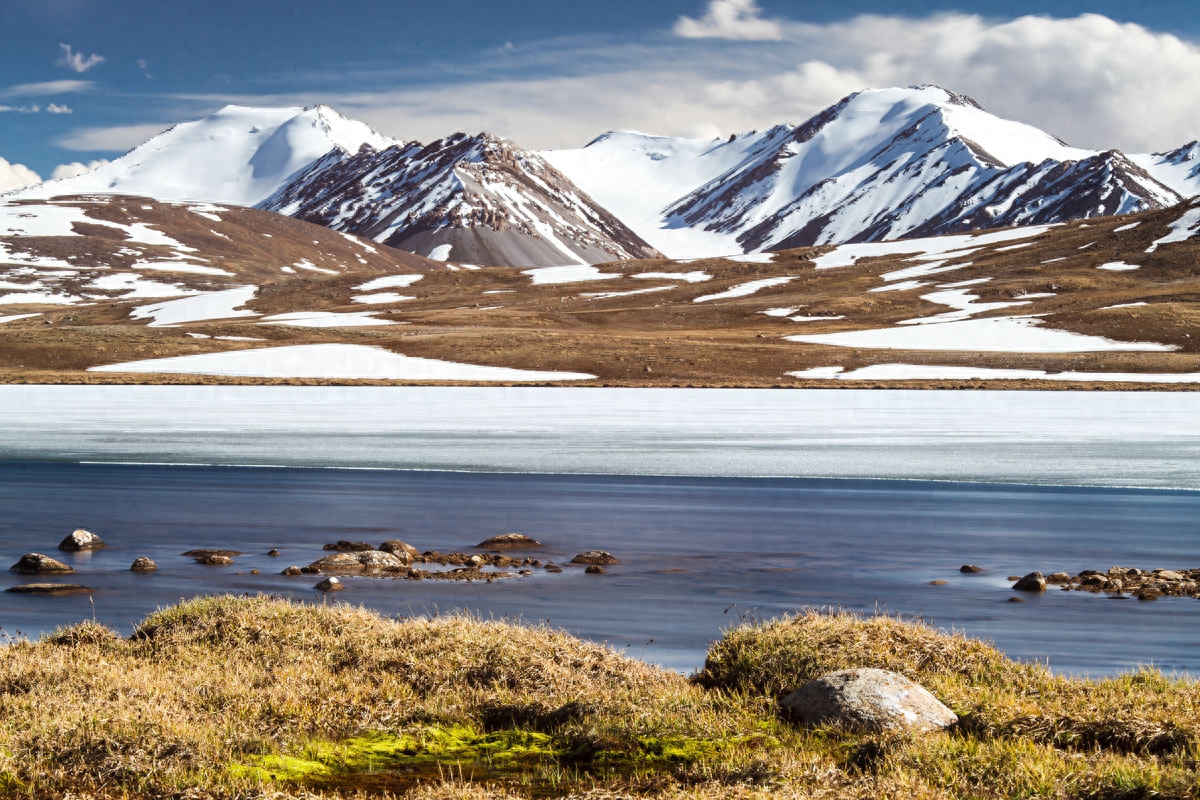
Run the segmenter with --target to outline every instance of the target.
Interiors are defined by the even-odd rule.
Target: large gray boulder
[[[781,704],[797,720],[808,725],[832,725],[859,732],[905,731],[920,732],[941,730],[957,722],[957,716],[922,686],[897,673],[873,668],[861,668],[834,672],[808,682],[785,697]]]

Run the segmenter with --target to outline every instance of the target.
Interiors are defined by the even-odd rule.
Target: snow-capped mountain
[[[436,258],[479,265],[540,266],[589,263],[659,255],[656,251],[540,157],[498,137],[484,133],[474,136],[458,134],[424,145],[397,145],[378,152],[365,149],[352,155],[334,150],[261,204],[262,208],[370,238],[385,244]]]
[[[376,151],[401,143],[382,135],[364,123],[344,117],[325,105],[308,108],[258,108],[230,105],[203,119],[175,125],[114,161],[84,175],[44,183],[13,194],[19,197],[43,198],[58,195],[92,193],[139,195],[166,201],[212,202],[254,206],[286,185],[299,173],[330,152],[353,154],[365,146]]]
[[[1200,195],[1200,141],[1194,141],[1175,150],[1164,153],[1129,156],[1135,162],[1162,183],[1168,186],[1181,195],[1187,197]]]
[[[869,90],[851,95],[797,127],[785,125],[707,143],[623,135],[602,137],[581,150],[550,152],[545,157],[647,239],[674,257],[716,252],[746,252],[816,244],[883,240],[1003,226],[1051,222],[1159,208],[1181,201],[1188,178],[1169,179],[1162,163],[1182,174],[1188,163],[1189,148],[1138,161],[1113,150],[1101,153],[1073,148],[1037,128],[990,115],[971,99],[931,85],[901,89]],[[630,175],[642,173],[700,182],[651,214]]]

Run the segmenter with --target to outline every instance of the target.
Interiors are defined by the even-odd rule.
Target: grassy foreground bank
[[[1015,663],[983,643],[895,619],[813,613],[735,629],[713,647],[703,670],[690,679],[553,630],[459,617],[393,621],[354,607],[301,605],[276,599],[219,597],[195,600],[152,614],[128,640],[89,621],[35,642],[0,647],[0,797],[348,797],[394,795],[423,800],[560,796],[690,798],[935,798],[939,797],[1200,798],[1200,685],[1147,670],[1097,682],[1055,677],[1043,668]],[[850,665],[894,669],[922,683],[961,716],[950,732],[909,738],[797,727],[779,716],[778,696],[809,678]]]

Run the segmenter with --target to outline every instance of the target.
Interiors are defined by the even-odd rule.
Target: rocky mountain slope
[[[262,203],[262,208],[370,238],[384,244],[437,258],[480,265],[546,266],[654,256],[657,252],[537,155],[520,149],[506,140],[485,133],[474,136],[459,134],[424,145],[394,146],[379,152],[365,149],[353,155],[335,149]]]
[[[994,117],[969,98],[934,86],[871,90],[853,94],[799,126],[782,125],[707,144],[627,134],[602,137],[581,150],[548,152],[545,157],[650,241],[672,255],[749,252],[817,244],[885,240],[1036,223],[1056,222],[1167,207],[1200,190],[1195,144],[1165,155],[1128,157],[1116,151],[1092,152],[1073,148],[1034,127]],[[672,189],[694,184],[652,212],[623,176],[639,173],[664,177]]]

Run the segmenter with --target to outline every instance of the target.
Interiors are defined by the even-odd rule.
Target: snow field
[[[1003,380],[1031,380],[1099,382],[1184,383],[1200,383],[1200,373],[1102,373],[1078,372],[1048,373],[1042,370],[1004,369],[942,365],[919,365],[894,363],[871,365],[846,373],[843,367],[823,367],[785,373],[792,377],[812,379],[859,380],[969,380],[980,379]]]
[[[752,281],[736,285],[727,290],[717,293],[694,298],[692,302],[697,303],[734,298],[752,295],[763,289],[785,284],[791,281],[795,277],[776,277]]]

